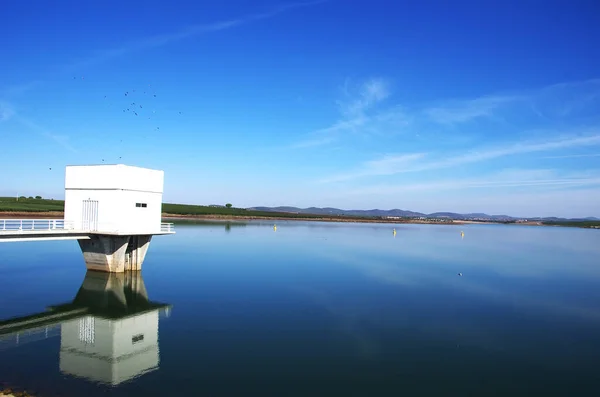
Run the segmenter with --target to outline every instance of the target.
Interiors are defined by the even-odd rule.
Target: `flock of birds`
[[[128,114],[135,118],[159,121],[158,120],[155,108],[156,102],[152,103],[147,101],[152,101],[158,97],[157,94],[151,84],[148,84],[148,86],[142,89],[134,89],[123,91],[122,93],[115,95],[103,95],[103,99],[108,102],[108,106],[112,107],[118,103],[121,107],[122,113]],[[160,126],[156,125],[157,123],[153,126],[153,131],[158,132],[160,131]],[[85,76],[81,76],[81,78],[74,76],[72,80],[85,80]],[[102,157],[101,162],[105,163],[106,159]],[[178,115],[183,115],[182,111],[178,111]],[[118,156],[118,161],[122,160],[122,156]],[[119,143],[122,144],[123,140],[121,139]],[[49,167],[50,172],[53,167]]]

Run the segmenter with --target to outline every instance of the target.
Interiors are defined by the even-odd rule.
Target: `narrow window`
[[[136,203],[136,207],[147,208],[147,203]]]

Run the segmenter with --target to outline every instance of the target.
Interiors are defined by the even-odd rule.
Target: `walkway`
[[[52,240],[70,240],[89,239],[92,234],[113,235],[120,235],[133,234],[130,232],[121,232],[108,225],[99,225],[95,230],[89,229],[79,230],[75,230],[72,222],[68,222],[61,219],[0,219],[0,242],[11,241],[29,241]],[[152,234],[156,235],[175,234],[174,225],[171,223],[161,223],[161,227],[160,232]]]

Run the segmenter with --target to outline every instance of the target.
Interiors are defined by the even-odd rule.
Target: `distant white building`
[[[117,164],[108,165],[67,166],[65,178],[65,206],[64,215],[65,223],[71,224],[74,229],[100,232],[109,234],[132,235],[157,234],[161,232],[161,216],[164,175],[163,171]]]

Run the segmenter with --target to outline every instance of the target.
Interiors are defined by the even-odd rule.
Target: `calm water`
[[[36,314],[58,305],[67,310],[88,306],[96,316],[73,315],[61,324],[0,339],[0,382],[37,392],[39,396],[165,396],[170,395],[251,396],[585,396],[600,395],[597,372],[600,361],[600,230],[494,225],[442,226],[399,225],[394,238],[391,225],[281,222],[275,232],[270,223],[179,225],[175,236],[154,237],[140,279],[86,274],[81,254],[75,241],[0,243],[0,320]]]

